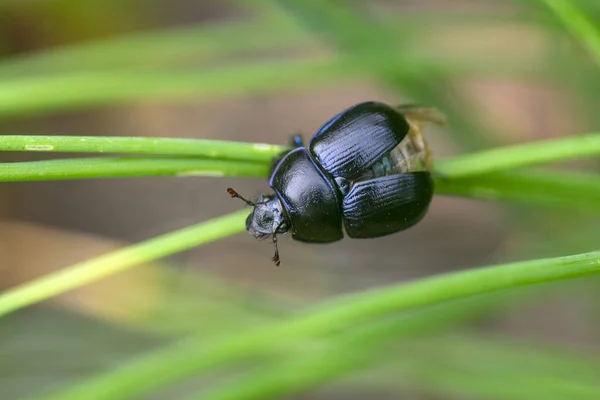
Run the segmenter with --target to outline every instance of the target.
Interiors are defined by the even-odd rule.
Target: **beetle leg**
[[[291,145],[295,147],[304,147],[303,139],[302,138],[301,134],[297,133],[291,137]]]
[[[280,261],[278,248],[277,239],[277,235],[275,234],[273,234],[274,253],[272,260],[275,264],[276,266],[280,266]]]
[[[284,225],[285,227],[285,219],[283,219],[278,225],[275,230],[272,241],[273,241],[275,253],[272,259],[273,262],[278,266],[280,265],[280,261],[277,241],[277,234],[278,232],[283,233],[285,233],[285,231],[281,232],[280,230]]]

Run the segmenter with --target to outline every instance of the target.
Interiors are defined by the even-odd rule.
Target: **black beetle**
[[[443,123],[443,115],[435,109],[408,105],[394,107],[378,102],[363,102],[341,112],[322,126],[304,148],[300,135],[294,136],[293,143],[296,148],[277,157],[272,164],[270,186],[276,192],[271,195],[262,195],[254,202],[247,200],[228,187],[228,193],[254,207],[246,222],[248,233],[258,239],[272,238],[275,248],[274,263],[280,265],[276,236],[291,231],[294,240],[311,243],[331,243],[343,238],[342,224],[347,235],[352,238],[376,238],[404,230],[418,223],[426,214],[433,195],[430,152],[421,132],[421,123],[427,121]]]

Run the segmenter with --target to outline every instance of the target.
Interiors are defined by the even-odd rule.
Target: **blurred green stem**
[[[303,314],[283,322],[252,331],[245,332],[208,344],[191,339],[158,351],[72,387],[52,397],[56,399],[118,400],[141,396],[208,369],[242,360],[278,346],[297,341],[334,333],[358,326],[379,317],[388,316],[403,311],[444,302],[521,286],[600,274],[600,251],[570,256],[510,263],[440,275],[404,284],[367,291],[351,296],[343,296],[328,304],[323,304]]]
[[[346,390],[370,388],[404,394],[407,390],[427,394],[464,398],[527,400],[565,399],[574,400],[595,400],[600,398],[600,387],[598,377],[600,366],[594,354],[578,349],[564,349],[564,344],[544,343],[510,339],[502,336],[481,338],[481,334],[464,334],[412,340],[408,343],[397,347],[398,357],[382,364],[382,368],[376,368],[361,377],[355,377],[343,386]]]
[[[235,53],[250,50],[263,51],[280,47],[304,46],[310,43],[307,35],[293,25],[274,18],[261,18],[260,21],[195,26],[152,31],[120,36],[114,38],[91,41],[17,56],[0,61],[0,78],[10,79],[19,76],[38,74],[47,75],[62,73],[89,71],[105,71],[111,69],[136,68],[149,69],[188,61],[199,62],[230,56]]]
[[[232,58],[238,53],[272,51],[282,48],[296,48],[312,52],[318,50],[318,44],[311,33],[301,28],[286,15],[271,4],[253,1],[243,2],[245,6],[255,8],[253,12],[258,15],[256,20],[213,24],[151,31],[119,36],[114,38],[96,40],[14,56],[0,60],[0,78],[13,79],[18,76],[33,75],[49,75],[61,73],[130,68],[150,69],[188,62],[210,63],[221,58]],[[397,38],[431,36],[440,36],[436,29],[456,25],[473,27],[485,20],[486,27],[504,23],[507,17],[514,21],[520,16],[498,10],[491,13],[481,13],[475,20],[469,12],[448,10],[442,15],[422,15],[418,12],[406,12],[381,16]],[[446,61],[439,58],[438,63]],[[269,8],[266,13],[265,6]]]
[[[435,161],[435,170],[442,177],[459,178],[533,165],[596,156],[600,157],[600,132],[550,140],[544,140],[511,146],[504,146],[449,158]]]
[[[500,172],[456,179],[439,179],[435,180],[436,193],[441,194],[497,201],[507,201],[511,202],[554,207],[567,209],[571,211],[578,209],[593,213],[600,213],[600,175],[557,171],[520,171],[518,172]]]
[[[600,30],[596,21],[591,20],[584,11],[579,8],[575,1],[569,0],[540,0],[548,6],[560,20],[571,34],[581,42],[595,62],[600,66]]]
[[[356,71],[339,60],[333,60],[329,57],[257,63],[232,67],[228,66],[200,71],[187,70],[183,71],[140,71],[130,70],[79,72],[62,75],[21,77],[0,82],[0,115],[25,115],[64,109],[73,110],[99,104],[115,104],[142,99],[146,101],[159,98],[163,101],[193,97],[196,100],[209,98],[212,100],[246,92],[257,93],[280,91],[287,88],[305,87],[308,80],[313,84],[331,84],[346,80],[351,76],[356,76]]]
[[[437,382],[438,387],[427,386],[426,392],[446,394],[494,396],[503,391],[510,399],[547,399],[549,392],[562,399],[597,399],[600,393],[596,372],[600,366],[592,357],[579,353],[574,354],[547,346],[503,339],[487,340],[467,335],[438,337],[440,328],[459,319],[452,313],[455,302],[401,318],[397,318],[381,324],[375,323],[363,328],[357,326],[352,333],[343,333],[340,338],[333,338],[325,348],[305,352],[293,358],[273,364],[222,385],[202,395],[191,397],[203,400],[267,399],[307,392],[322,383],[329,382],[375,364],[392,366],[394,376],[384,376],[377,374],[376,378],[357,383],[354,379],[344,387],[358,388],[361,384],[374,387],[373,381],[379,383],[379,388],[391,388],[396,391],[404,389],[422,389],[423,382]],[[527,385],[527,390],[523,387],[502,388],[507,379],[516,380]],[[449,383],[461,376],[460,383]],[[513,397],[515,393],[527,393],[522,396]],[[487,385],[482,385],[480,380],[486,378]],[[518,366],[513,363],[516,358],[520,362]],[[471,374],[463,373],[466,367]],[[437,337],[428,337],[434,332]],[[477,374],[478,379],[471,379]],[[405,379],[398,380],[399,375]]]
[[[216,63],[201,68],[185,65],[174,68],[138,68],[127,66],[116,68],[91,68],[97,60],[97,54],[105,55],[109,49],[116,54],[113,63],[121,64],[119,55],[130,50],[130,42],[97,46],[104,50],[97,53],[81,48],[73,54],[67,53],[64,60],[60,54],[55,60],[51,54],[39,61],[43,70],[45,61],[52,67],[70,65],[70,57],[80,61],[93,54],[89,61],[83,61],[84,67],[57,73],[14,75],[10,71],[20,66],[8,65],[9,72],[0,78],[0,116],[21,116],[67,109],[71,111],[92,106],[159,99],[165,101],[192,97],[196,100],[205,99],[212,100],[239,95],[279,92],[286,89],[303,89],[325,85],[332,87],[342,82],[355,82],[366,77],[370,78],[378,71],[393,71],[394,81],[401,80],[416,96],[422,83],[416,84],[413,80],[425,77],[439,84],[439,76],[487,76],[491,74],[512,75],[516,72],[524,73],[537,79],[548,74],[536,63],[527,63],[523,71],[523,62],[515,63],[511,58],[501,57],[496,60],[482,59],[465,61],[458,57],[449,56],[444,58],[410,53],[414,46],[414,40],[407,44],[407,50],[402,52],[374,52],[367,57],[360,54],[338,54],[324,53],[315,45],[315,51],[292,58],[232,65],[220,65]],[[310,38],[311,33],[289,25],[284,33]],[[442,104],[438,95],[420,100],[430,104]],[[403,30],[402,38],[419,36],[405,31],[405,24],[400,24]],[[161,45],[163,50],[153,50],[160,54],[169,51],[166,40]],[[221,46],[220,42],[210,42],[208,53],[212,46]],[[237,42],[236,35],[232,34],[232,43]],[[29,65],[32,69],[36,62],[35,58]],[[146,43],[138,50],[143,53]],[[265,38],[254,38],[259,43]],[[391,39],[396,47],[399,42]],[[456,118],[454,123],[460,123],[460,119]],[[140,40],[145,43],[147,38],[133,40]],[[278,38],[271,39],[279,43]]]
[[[396,344],[407,338],[421,337],[435,334],[481,314],[485,310],[489,312],[496,307],[506,307],[508,302],[516,303],[523,300],[523,296],[508,296],[504,293],[483,296],[477,301],[468,298],[425,308],[418,312],[393,318],[344,331],[319,347],[318,342],[313,350],[304,351],[296,358],[282,355],[283,360],[248,374],[234,381],[228,381],[197,398],[205,400],[246,399],[264,399],[304,392],[322,383],[359,370],[372,364],[379,364],[386,361],[386,357],[402,358],[396,352],[382,351],[384,346],[392,340]]]

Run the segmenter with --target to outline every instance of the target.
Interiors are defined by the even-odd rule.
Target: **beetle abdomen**
[[[431,167],[430,153],[425,141],[424,141],[420,132],[411,129],[409,133],[401,142],[401,143],[371,166],[368,170],[355,181],[357,182],[375,178],[409,172],[425,171],[429,171]]]

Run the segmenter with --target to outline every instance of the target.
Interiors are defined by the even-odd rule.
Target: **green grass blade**
[[[186,157],[156,157],[152,158],[128,157],[84,158],[8,163],[0,164],[0,181],[19,181],[150,176],[226,176],[267,177],[269,161],[288,147],[274,145],[204,140],[135,138],[6,136],[0,138],[0,150],[19,150],[62,152],[134,153],[147,154],[192,155],[221,158],[215,160]],[[505,200],[553,206],[573,206],[594,212],[598,211],[600,181],[598,176],[556,171],[484,173],[544,162],[580,158],[597,152],[598,134],[492,149],[436,162],[436,193],[454,195],[491,200]],[[227,159],[253,160],[257,162],[227,161]]]
[[[569,351],[517,341],[498,340],[492,341],[466,336],[431,338],[432,333],[439,333],[439,321],[454,321],[451,306],[441,306],[382,324],[373,324],[364,328],[356,327],[357,333],[332,339],[327,347],[293,357],[249,373],[201,395],[190,397],[205,400],[267,399],[307,392],[321,384],[378,364],[385,368],[373,379],[379,389],[406,390],[444,395],[481,396],[489,397],[503,393],[502,399],[547,399],[552,392],[556,398],[581,399],[596,399],[600,392],[596,371],[600,370],[600,364],[590,356]],[[525,386],[506,387],[506,381],[517,382]],[[361,384],[374,387],[374,382],[370,379]],[[401,343],[406,338],[412,338],[408,343]],[[349,390],[355,385],[348,383]],[[444,314],[450,310],[450,317]],[[396,346],[390,348],[390,341]]]
[[[80,263],[5,291],[0,296],[0,316],[4,315],[24,307],[96,281],[146,262],[152,261],[170,254],[182,251],[227,237],[243,231],[245,227],[245,220],[248,213],[246,209],[207,221],[164,235],[126,247]]]
[[[213,391],[197,396],[190,396],[189,399],[210,400],[219,400],[250,399],[254,400],[282,398],[291,395],[305,392],[311,388],[368,365],[375,355],[363,352],[350,351],[344,346],[332,346],[334,347],[322,350],[316,358],[313,354],[292,356],[290,361],[282,363],[276,363],[274,367],[250,373]]]
[[[600,29],[597,23],[592,20],[586,15],[584,11],[580,9],[576,2],[569,0],[540,0],[546,4],[561,21],[570,33],[581,42],[595,62],[600,66]]]
[[[196,99],[207,98],[213,100],[230,96],[234,94],[278,92],[285,89],[303,88],[308,84],[332,84],[341,82],[357,75],[356,70],[339,60],[328,57],[314,57],[301,60],[288,60],[230,67],[223,67],[202,72],[178,71],[138,71],[82,72],[65,75],[16,78],[0,82],[0,115],[17,116],[61,110],[65,109],[72,110],[93,106],[145,100],[146,101],[160,99],[164,101],[192,97]]]
[[[68,110],[74,110],[102,105],[161,100],[165,102],[190,98],[215,100],[239,95],[272,93],[284,90],[307,90],[318,85],[334,86],[346,82],[351,82],[371,76],[369,70],[364,68],[364,59],[353,57],[338,57],[327,55],[319,55],[298,59],[258,62],[239,66],[226,66],[215,69],[207,69],[200,72],[187,70],[149,71],[122,70],[107,72],[100,71],[80,72],[62,75],[34,76],[0,80],[0,115],[12,117]],[[439,62],[427,60],[411,60],[397,55],[398,62],[403,61],[395,71],[396,76],[411,76],[417,70],[434,78],[440,74]],[[481,73],[481,67],[451,62],[445,66],[444,73],[458,75]],[[384,66],[390,63],[390,55],[378,57],[373,56],[370,62]]]
[[[49,75],[59,73],[93,71],[105,71],[110,69],[137,68],[155,68],[163,65],[189,61],[197,62],[216,58],[238,52],[255,51],[262,51],[283,46],[301,46],[309,43],[307,35],[293,25],[276,20],[263,18],[259,21],[222,24],[211,26],[196,26],[174,29],[138,33],[109,39],[98,40],[21,55],[0,62],[0,78],[13,79],[17,76],[36,74]]]
[[[184,177],[199,176],[222,177],[228,176],[251,177],[267,177],[269,172],[267,163],[257,163],[236,161],[213,160],[190,158],[165,158],[157,157],[153,158],[119,157],[98,157],[96,158],[80,158],[57,160],[5,163],[0,163],[0,182],[64,180],[102,178],[146,177],[151,176],[173,176]]]
[[[0,151],[64,152],[93,153],[109,154],[110,153],[181,156],[191,156],[227,160],[260,161],[269,163],[271,159],[287,149],[287,147],[261,143],[248,143],[231,141],[171,138],[123,137],[75,136],[52,136],[6,135],[0,137]]]
[[[458,179],[436,179],[436,193],[456,196],[498,201],[508,201],[534,205],[571,208],[596,213],[600,213],[600,176],[596,175],[558,171],[519,171],[488,174]]]
[[[545,140],[511,146],[498,147],[493,149],[480,151],[444,160],[435,160],[436,171],[445,177],[460,178],[481,174],[552,162],[596,156],[600,158],[600,131],[589,134],[571,137],[549,140]]]
[[[446,301],[528,285],[600,274],[600,251],[588,253],[555,258],[518,262],[445,274],[404,284],[368,291],[352,296],[345,296],[333,302],[319,306],[304,314],[277,324],[223,339],[208,346],[194,340],[185,341],[134,361],[115,370],[97,376],[50,397],[57,400],[78,399],[98,400],[103,399],[119,400],[144,395],[200,372],[248,358],[275,346],[328,334],[359,325],[375,318],[425,306],[439,304]]]
[[[0,80],[0,116],[20,116],[64,110],[74,110],[94,106],[156,100],[164,101],[189,98],[214,100],[239,95],[267,93],[289,89],[305,89],[317,85],[332,85],[372,76],[377,70],[389,71],[392,64],[395,79],[411,80],[417,76],[426,76],[433,81],[439,77],[490,74],[513,75],[515,70],[523,72],[523,66],[510,60],[487,60],[483,63],[465,62],[461,60],[441,60],[435,57],[427,59],[422,56],[395,52],[371,54],[368,58],[354,55],[330,55],[317,53],[308,57],[274,61],[265,61],[249,64],[197,70],[138,70],[129,68],[109,70],[80,70],[66,74],[56,74],[12,77]],[[539,68],[528,64],[526,72],[538,78],[544,74]],[[443,104],[433,99],[426,100],[430,104]]]

